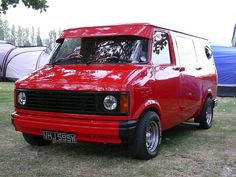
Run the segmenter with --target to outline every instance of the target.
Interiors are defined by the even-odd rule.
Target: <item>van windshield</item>
[[[107,37],[85,38],[65,38],[56,48],[50,60],[50,64],[95,64],[116,63],[132,63],[136,64],[147,63],[148,53],[148,39],[139,37],[129,36],[115,36],[111,37]]]

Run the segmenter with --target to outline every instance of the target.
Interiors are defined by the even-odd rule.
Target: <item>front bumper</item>
[[[12,119],[12,123],[17,131],[29,134],[38,135],[43,135],[42,131],[44,130],[64,132],[72,133],[76,134],[77,140],[79,141],[92,142],[113,143],[117,144],[124,143],[131,143],[136,129],[137,121],[135,120],[126,121],[122,120],[123,121],[113,120],[96,120],[86,119],[80,118],[82,119],[77,119],[61,117],[54,117],[38,115],[27,114],[15,112],[11,114]]]

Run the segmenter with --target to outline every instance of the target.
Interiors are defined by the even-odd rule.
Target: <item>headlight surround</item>
[[[24,106],[25,105],[27,100],[25,92],[19,92],[17,96],[17,103],[22,106]]]
[[[104,99],[103,101],[103,105],[106,110],[112,111],[116,109],[118,104],[117,98],[111,95],[107,95]]]

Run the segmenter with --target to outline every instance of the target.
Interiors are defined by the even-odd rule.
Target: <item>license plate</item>
[[[75,143],[77,142],[76,137],[76,135],[71,133],[57,132],[47,131],[43,131],[43,135],[44,139],[49,140],[51,140],[57,142]]]

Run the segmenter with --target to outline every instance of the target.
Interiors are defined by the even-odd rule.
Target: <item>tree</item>
[[[10,38],[9,42],[14,45],[16,45],[16,41],[17,37],[16,36],[16,32],[15,25],[12,25],[10,36]]]
[[[23,28],[22,33],[22,38],[23,46],[30,46],[29,37],[29,29],[27,28]]]
[[[4,20],[3,24],[4,32],[4,40],[6,40],[6,41],[10,39],[10,31],[9,24],[7,20]]]
[[[18,46],[22,46],[23,44],[23,38],[22,40],[23,36],[23,31],[21,26],[18,26],[17,32],[17,36],[16,43]]]
[[[34,26],[32,26],[30,34],[30,42],[32,46],[36,45],[36,43],[35,40],[36,42],[35,37],[35,30]]]
[[[46,11],[46,10],[49,6],[47,4],[47,0],[21,0],[21,1],[26,7],[31,8],[35,10],[40,10],[40,12]],[[9,7],[13,7],[14,8],[19,4],[20,0],[1,0],[0,10],[0,14],[6,14],[6,13],[9,8]]]
[[[38,27],[36,40],[37,46],[43,46],[42,40],[40,36],[40,28],[39,29]]]
[[[10,30],[8,21],[6,20],[3,21],[0,15],[0,40],[9,40],[10,38]]]
[[[48,36],[50,36],[46,39],[44,43],[47,45],[45,46],[48,46],[51,50],[54,46],[56,41],[57,35],[56,30],[54,29],[52,30],[48,33]]]
[[[57,30],[54,29],[49,31],[48,36],[47,38],[42,40],[41,35],[40,28],[38,27],[36,31],[36,29],[33,25],[31,28],[31,29],[27,27],[23,28],[23,27],[19,25],[20,26],[11,25],[13,26],[9,27],[9,23],[7,20],[3,20],[0,14],[0,40],[4,40],[7,41],[16,46],[43,46],[43,45],[47,46],[52,49],[55,45],[56,43],[56,39],[60,36],[61,32],[62,32],[60,28]]]
[[[0,15],[0,40],[4,40],[4,23]]]

